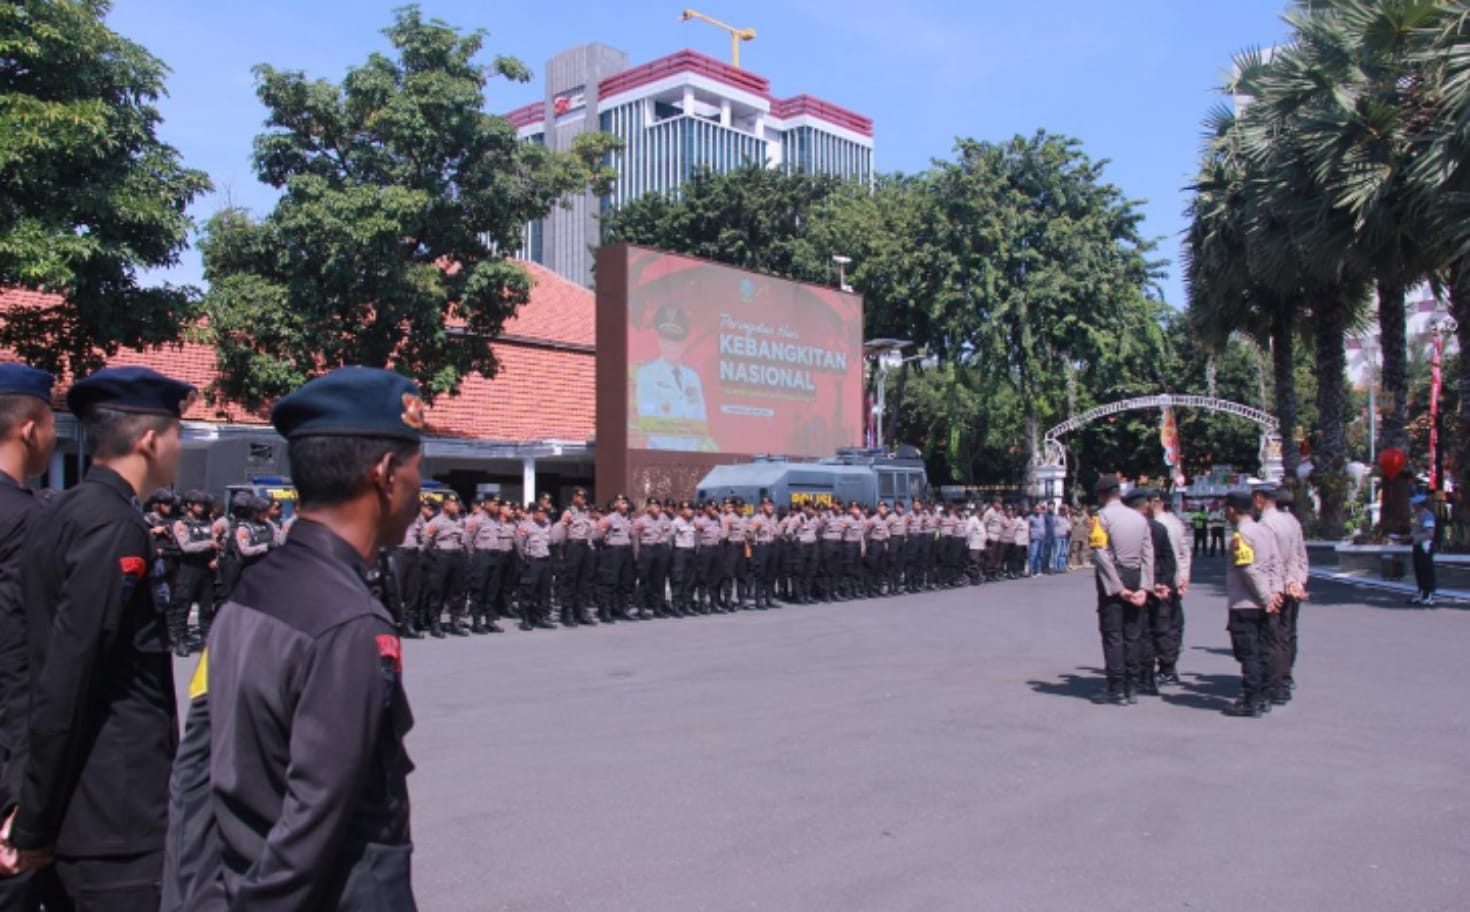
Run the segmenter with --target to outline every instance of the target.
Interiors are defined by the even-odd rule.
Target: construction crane
[[[681,23],[697,19],[729,32],[731,40],[731,63],[736,68],[740,68],[740,41],[750,41],[756,38],[756,31],[750,28],[738,29],[692,9],[684,9],[680,18]]]

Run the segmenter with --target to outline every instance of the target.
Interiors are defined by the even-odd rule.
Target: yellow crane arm
[[[680,21],[700,20],[724,30],[730,34],[731,40],[731,52],[732,64],[735,68],[740,68],[739,53],[739,46],[741,41],[749,41],[756,38],[756,31],[751,28],[740,29],[729,25],[692,9],[684,9],[681,15]]]

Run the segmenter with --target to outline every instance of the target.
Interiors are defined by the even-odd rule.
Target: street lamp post
[[[874,421],[874,445],[879,448],[885,447],[884,428],[884,418],[886,411],[886,379],[889,371],[905,363],[923,358],[922,353],[906,357],[901,357],[903,349],[914,344],[909,340],[889,339],[875,339],[864,343],[865,354],[876,359],[876,377],[877,381],[876,400],[872,408],[872,414]],[[896,360],[892,359],[895,354],[900,356]]]
[[[832,258],[833,262],[836,263],[839,271],[839,289],[843,292],[850,293],[854,290],[845,282],[845,267],[853,262],[851,257],[833,253]]]

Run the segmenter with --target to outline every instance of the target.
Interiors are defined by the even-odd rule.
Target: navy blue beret
[[[417,386],[406,377],[387,370],[355,366],[341,368],[310,381],[277,402],[271,413],[271,422],[282,436],[289,438],[304,436],[352,436],[402,439],[418,443],[425,425],[425,408]]]
[[[2,363],[0,367],[0,395],[29,395],[50,403],[53,378],[50,373],[19,363]]]
[[[102,369],[76,382],[67,393],[67,406],[74,414],[84,418],[95,408],[104,408],[131,413],[152,414],[180,418],[197,396],[197,390],[191,385],[171,378],[145,367],[120,367]]]
[[[1153,492],[1147,488],[1137,487],[1132,489],[1122,498],[1125,505],[1131,506],[1148,501],[1152,498]]]
[[[1243,513],[1249,512],[1253,507],[1253,498],[1251,494],[1243,491],[1232,491],[1227,494],[1226,499],[1227,505],[1238,512]]]

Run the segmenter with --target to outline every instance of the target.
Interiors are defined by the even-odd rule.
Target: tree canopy
[[[529,296],[531,280],[508,256],[520,248],[522,229],[568,194],[604,184],[610,176],[599,164],[613,141],[603,134],[584,134],[570,155],[519,140],[511,123],[484,111],[484,87],[493,76],[524,82],[530,75],[520,62],[504,55],[480,64],[486,32],[462,31],[409,7],[401,8],[385,32],[395,56],[375,53],[337,83],[263,65],[256,68],[258,97],[268,110],[267,130],[255,139],[254,165],[261,180],[283,191],[273,210],[261,219],[231,208],[209,219],[201,246],[210,290],[204,301],[208,335],[217,348],[221,367],[218,393],[253,406],[287,391],[317,372],[350,363],[390,367],[416,379],[429,397],[453,392],[471,371],[492,377],[498,366],[489,342]]]
[[[0,323],[0,342],[37,366],[81,372],[96,366],[122,346],[153,346],[176,339],[188,320],[195,291],[186,287],[139,285],[139,271],[175,264],[193,226],[185,207],[210,186],[205,173],[184,167],[177,151],[156,137],[160,116],[155,104],[163,94],[167,67],[146,49],[110,30],[103,21],[111,5],[103,0],[20,0],[0,6],[0,286],[20,286],[56,293],[62,302],[51,307],[11,310]]]

